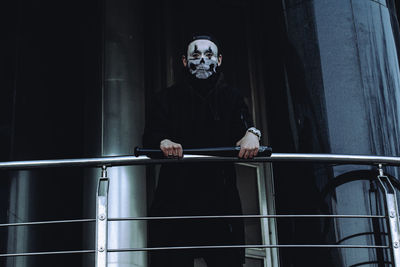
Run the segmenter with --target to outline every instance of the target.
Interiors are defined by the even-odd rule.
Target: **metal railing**
[[[96,248],[92,250],[34,252],[28,253],[0,254],[0,257],[8,257],[25,256],[84,253],[96,253],[96,267],[107,267],[107,253],[118,252],[131,252],[138,251],[204,249],[239,248],[358,248],[381,249],[390,249],[394,266],[400,266],[400,226],[396,192],[390,180],[383,172],[383,166],[400,166],[400,157],[390,157],[355,155],[323,154],[308,154],[274,153],[269,157],[257,157],[253,159],[240,159],[233,157],[224,157],[188,155],[181,159],[153,159],[143,156],[119,156],[95,158],[20,161],[0,162],[0,170],[22,170],[38,168],[73,167],[90,167],[101,168],[101,176],[98,183],[97,194],[96,219],[88,219],[66,220],[0,224],[0,227],[15,227],[31,225],[38,225],[70,223],[96,222],[96,233],[95,240]],[[290,162],[328,163],[332,164],[373,165],[378,168],[379,174],[376,179],[384,195],[384,205],[387,216],[379,215],[240,215],[208,216],[181,216],[159,217],[142,217],[108,218],[108,191],[109,179],[107,175],[107,168],[116,166],[162,164],[177,163],[185,164],[190,162]],[[265,245],[235,245],[213,246],[190,246],[133,248],[113,249],[107,247],[107,238],[108,222],[113,221],[164,220],[189,219],[207,220],[216,218],[329,218],[386,219],[389,232],[389,244],[385,246],[363,245],[332,245],[328,244],[300,245],[269,244]]]

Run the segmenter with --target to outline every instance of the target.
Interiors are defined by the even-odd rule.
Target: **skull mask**
[[[200,79],[206,79],[216,72],[216,69],[218,65],[218,49],[215,43],[209,40],[204,39],[200,39],[192,42],[188,45],[187,56],[187,60],[189,72],[197,78]]]

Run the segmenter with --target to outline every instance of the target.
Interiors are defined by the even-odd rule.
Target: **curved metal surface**
[[[395,156],[399,155],[399,124],[400,120],[398,48],[394,40],[399,34],[396,20],[392,23],[390,17],[396,13],[393,0],[380,1],[368,0],[309,1],[283,0],[285,7],[286,30],[289,43],[285,65],[287,81],[287,94],[279,98],[280,90],[272,95],[272,114],[283,114],[288,111],[287,119],[282,115],[268,126],[275,142],[271,144],[278,152],[287,151],[345,154],[384,155]],[[302,166],[295,164],[276,165],[274,167],[274,178],[276,183],[277,213],[282,213],[289,209],[295,213],[314,208],[315,213],[321,211],[336,214],[364,213],[379,214],[381,210],[377,202],[380,196],[368,180],[343,184],[339,187],[333,187],[328,199],[323,197],[325,186],[341,175],[358,170],[367,171],[359,166],[333,166],[319,165]],[[356,232],[383,232],[380,223],[373,221],[350,221],[346,220],[334,222],[316,221],[312,224],[294,220],[292,225],[287,224],[293,231],[283,227],[278,229],[280,240],[285,242],[294,239],[300,243],[314,238],[332,243]],[[362,263],[378,260],[382,263],[388,259],[385,254],[381,252],[332,249],[329,253],[316,255],[312,264],[309,259],[315,252],[282,250],[282,266],[327,266],[332,267],[357,266]],[[357,242],[378,244],[385,241],[383,236],[366,236],[357,238]],[[388,167],[385,172],[399,178],[398,168]],[[311,230],[308,235],[302,235],[301,229]],[[286,136],[282,137],[283,133],[289,133],[290,139]]]
[[[104,85],[102,95],[102,156],[111,156],[131,153],[131,149],[137,144],[141,142],[144,124],[145,105],[144,68],[145,57],[144,53],[143,8],[143,1],[104,0],[104,56],[103,61],[104,73]],[[145,168],[136,164],[123,164],[125,167],[109,169],[110,182],[109,187],[108,208],[109,216],[119,217],[124,216],[142,216],[146,214],[146,177]],[[109,244],[116,247],[121,246],[145,246],[147,237],[146,222],[128,222],[116,224],[108,223],[108,240]],[[128,254],[116,254],[107,256],[107,267],[126,267],[134,266],[143,267],[147,266],[147,258],[144,253]],[[115,165],[104,161],[103,165],[115,166]]]

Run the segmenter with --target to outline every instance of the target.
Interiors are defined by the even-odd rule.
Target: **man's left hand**
[[[259,141],[258,137],[254,134],[250,132],[246,132],[246,133],[243,138],[239,140],[235,145],[240,146],[240,151],[238,157],[247,159],[248,158],[252,158],[256,156],[258,152],[259,148]]]

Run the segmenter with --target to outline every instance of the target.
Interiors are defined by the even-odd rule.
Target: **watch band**
[[[261,134],[260,130],[256,129],[258,128],[252,127],[250,128],[246,131],[252,133],[257,136],[260,141],[261,138]]]

